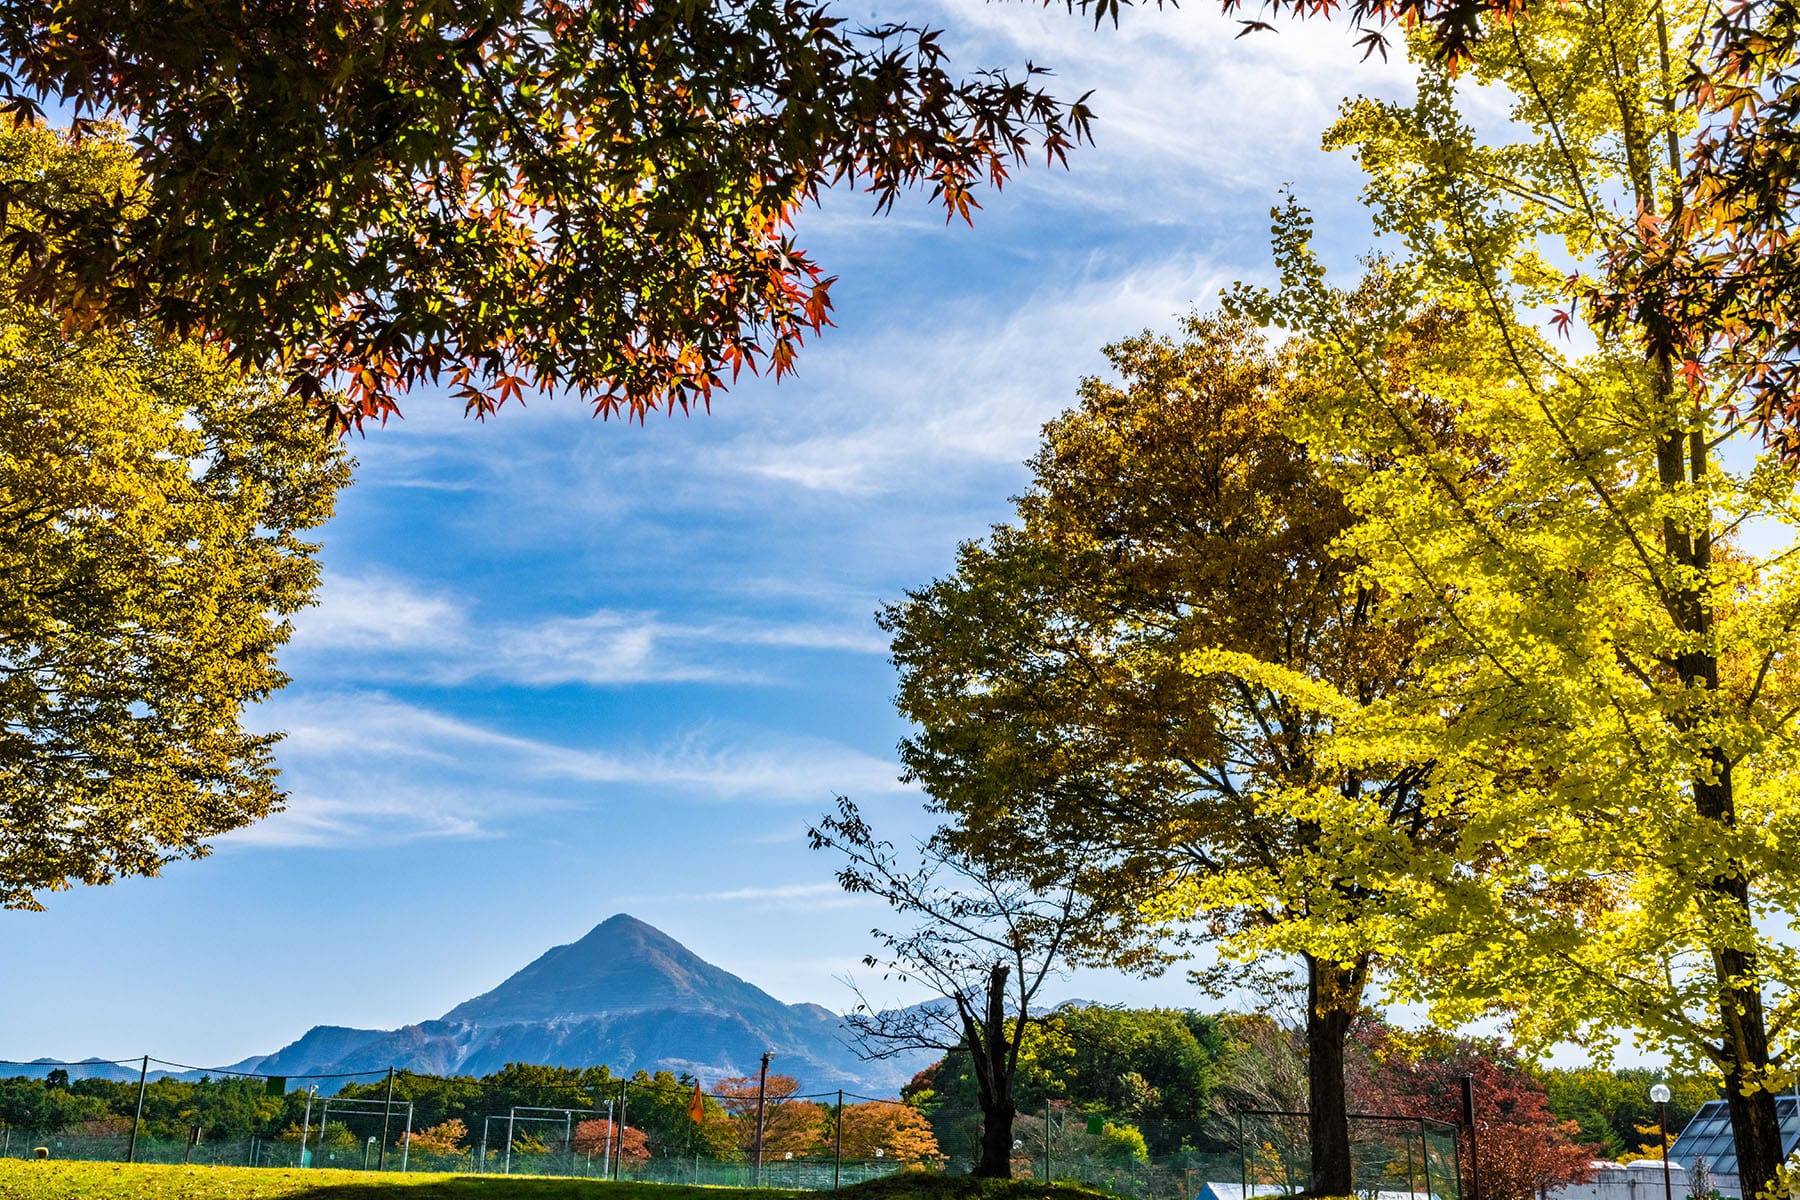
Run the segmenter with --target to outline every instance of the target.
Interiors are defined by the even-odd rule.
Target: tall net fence
[[[1359,1196],[1383,1200],[1462,1200],[1460,1142],[1456,1126],[1425,1118],[1353,1114],[1350,1120],[1354,1192]],[[1238,1182],[1245,1196],[1292,1195],[1307,1188],[1312,1166],[1306,1114],[1296,1112],[1248,1111],[1237,1114],[1239,1163]]]
[[[967,1173],[976,1161],[984,1124],[981,1112],[937,1100],[917,1105],[844,1091],[804,1091],[787,1077],[725,1079],[705,1088],[667,1073],[618,1078],[606,1070],[513,1065],[479,1079],[390,1071],[286,1077],[193,1068],[143,1058],[114,1063],[0,1063],[0,1157],[607,1178],[670,1183],[829,1189],[904,1171]],[[1077,1182],[1141,1200],[1239,1200],[1300,1192],[1310,1173],[1305,1116],[1291,1113],[1239,1113],[1182,1121],[1095,1112],[1054,1101],[1012,1117],[1012,1167],[1015,1177]],[[1357,1191],[1369,1200],[1461,1200],[1454,1127],[1413,1118],[1358,1117],[1351,1122]]]

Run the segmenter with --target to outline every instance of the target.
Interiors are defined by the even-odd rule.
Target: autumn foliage
[[[1036,87],[1038,70],[953,77],[935,31],[905,24],[851,25],[806,0],[596,2],[592,0],[304,0],[248,4],[211,0],[0,0],[0,114],[36,121],[44,104],[126,121],[142,176],[134,185],[71,197],[22,174],[0,180],[0,241],[26,268],[7,292],[87,324],[130,321],[224,345],[244,364],[280,364],[301,394],[347,421],[390,416],[407,387],[439,381],[477,413],[537,389],[569,387],[605,413],[691,408],[744,368],[786,374],[801,340],[829,323],[831,277],[793,241],[794,215],[835,180],[863,186],[883,209],[905,188],[923,184],[951,218],[970,218],[979,188],[999,186],[1031,150],[1056,161],[1087,133],[1087,109],[1059,103]]]
[[[275,656],[292,631],[288,618],[312,602],[318,584],[317,546],[305,536],[329,517],[350,466],[296,401],[263,377],[248,377],[204,345],[156,339],[140,328],[71,331],[54,312],[10,298],[30,259],[0,251],[0,666],[0,908],[37,908],[43,892],[156,872],[172,859],[205,855],[210,840],[281,807],[271,736],[244,728],[249,707],[286,682]],[[0,211],[7,211],[9,178],[22,177],[59,198],[132,191],[140,182],[130,155],[115,142],[95,138],[75,147],[38,128],[8,129],[0,122]]]
[[[642,1130],[626,1125],[622,1129],[609,1119],[597,1118],[580,1122],[574,1128],[571,1145],[575,1152],[586,1155],[617,1154],[624,1163],[647,1162],[651,1155],[646,1135]]]
[[[1476,1163],[1483,1200],[1528,1200],[1590,1177],[1594,1149],[1575,1143],[1580,1127],[1551,1114],[1545,1089],[1527,1075],[1512,1052],[1499,1042],[1461,1039],[1439,1031],[1409,1033],[1364,1020],[1357,1028],[1359,1078],[1354,1085],[1357,1102],[1364,1112],[1420,1116],[1452,1124],[1461,1123],[1461,1082],[1464,1075],[1473,1076]],[[1464,1195],[1473,1194],[1467,1175],[1471,1166],[1465,1161]],[[1465,1137],[1463,1152],[1466,1161],[1469,1146]]]
[[[882,1157],[903,1162],[916,1162],[936,1159],[939,1155],[939,1146],[928,1121],[916,1108],[897,1101],[877,1101],[846,1106],[841,1115],[842,1155],[848,1159],[874,1159],[878,1149],[883,1151]]]
[[[801,1157],[828,1152],[828,1111],[825,1106],[810,1100],[798,1098],[799,1082],[792,1076],[771,1073],[768,1078],[763,1103],[763,1150],[765,1159],[791,1155]],[[739,1148],[748,1154],[755,1150],[759,1086],[756,1078],[739,1076],[721,1079],[714,1085],[713,1095],[733,1117]]]
[[[462,1152],[468,1137],[466,1125],[461,1119],[451,1118],[439,1124],[412,1134],[409,1145],[411,1150],[418,1153],[450,1155]]]

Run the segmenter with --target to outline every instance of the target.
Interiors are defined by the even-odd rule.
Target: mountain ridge
[[[487,1074],[511,1062],[580,1067],[604,1065],[619,1073],[666,1070],[693,1075],[707,1085],[725,1077],[753,1075],[764,1050],[774,1052],[776,1071],[796,1077],[809,1091],[841,1087],[890,1096],[937,1055],[924,1051],[866,1063],[850,1048],[841,1017],[816,1003],[787,1004],[696,955],[669,935],[626,913],[609,917],[574,942],[551,948],[487,991],[453,1006],[444,1016],[383,1031],[320,1024],[273,1053],[247,1058],[229,1069],[292,1076],[385,1070],[390,1066],[431,1074]]]

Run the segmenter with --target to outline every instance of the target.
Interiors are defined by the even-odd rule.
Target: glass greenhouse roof
[[[1737,1175],[1738,1163],[1733,1143],[1726,1100],[1717,1100],[1705,1103],[1670,1146],[1669,1159],[1691,1169],[1697,1161],[1703,1160],[1714,1175]],[[1792,1093],[1776,1096],[1776,1107],[1781,1129],[1783,1156],[1792,1154],[1800,1140],[1800,1102]]]

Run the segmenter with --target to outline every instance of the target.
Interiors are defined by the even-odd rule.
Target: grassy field
[[[358,1171],[319,1169],[304,1170],[15,1160],[0,1160],[0,1200],[700,1200],[719,1200],[721,1189],[543,1177],[412,1173],[376,1175]],[[796,1200],[807,1193],[772,1189],[734,1191],[745,1200]]]
[[[379,1175],[353,1171],[164,1166],[54,1161],[0,1160],[0,1200],[794,1200],[823,1194],[781,1189],[736,1189],[540,1177],[408,1173]],[[832,1195],[842,1200],[1094,1200],[1098,1193],[1074,1186],[982,1181],[965,1177],[904,1174],[859,1184]]]

